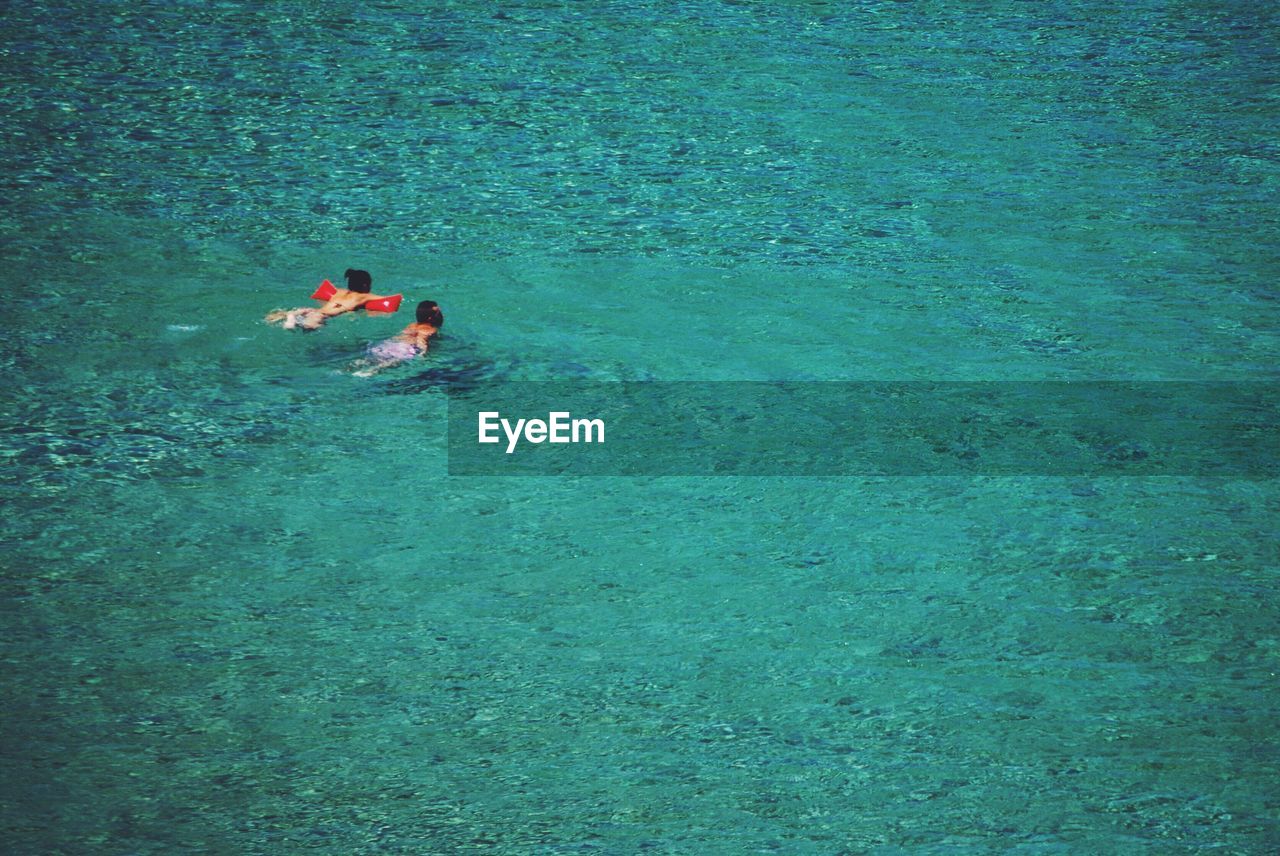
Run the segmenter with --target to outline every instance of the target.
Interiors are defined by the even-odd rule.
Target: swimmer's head
[[[367,271],[354,269],[347,269],[344,275],[347,281],[347,288],[351,291],[359,293],[370,293],[372,281],[371,275]]]
[[[443,315],[438,305],[435,301],[421,301],[416,310],[416,319],[417,323],[430,325],[438,329],[442,328],[444,321]]]

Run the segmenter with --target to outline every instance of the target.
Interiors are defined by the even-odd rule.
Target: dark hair
[[[344,276],[347,281],[347,286],[349,290],[359,293],[368,293],[371,291],[372,277],[367,271],[354,269],[346,269]]]
[[[434,301],[421,301],[416,310],[416,317],[417,323],[430,325],[438,329],[442,328],[444,321],[443,315],[437,303]]]

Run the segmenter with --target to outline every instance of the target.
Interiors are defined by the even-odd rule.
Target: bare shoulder
[[[428,347],[429,340],[437,334],[438,329],[430,325],[420,324],[415,324],[413,335],[416,344],[424,349]]]

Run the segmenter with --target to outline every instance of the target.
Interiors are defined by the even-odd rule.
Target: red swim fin
[[[311,296],[314,299],[323,300],[328,301],[337,291],[336,287],[326,278]]]
[[[397,311],[402,301],[402,294],[396,294],[396,295],[369,301],[363,304],[363,308],[367,311],[385,312],[390,313]]]

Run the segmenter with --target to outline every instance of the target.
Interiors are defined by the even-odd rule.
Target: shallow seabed
[[[1277,7],[1261,3],[698,3],[443,3],[40,3],[7,9],[0,27],[0,90],[10,118],[0,146],[7,200],[0,249],[11,284],[0,355],[4,719],[0,799],[3,849],[16,853],[1191,853],[1273,853],[1280,847],[1276,688],[1280,643],[1275,481],[1210,478],[449,478],[444,395],[452,380],[1276,379],[1278,308]],[[376,289],[443,304],[447,334],[427,362],[369,380],[341,371],[365,344],[397,331],[407,316],[339,318],[316,335],[289,335],[258,320],[353,266],[372,271]]]

